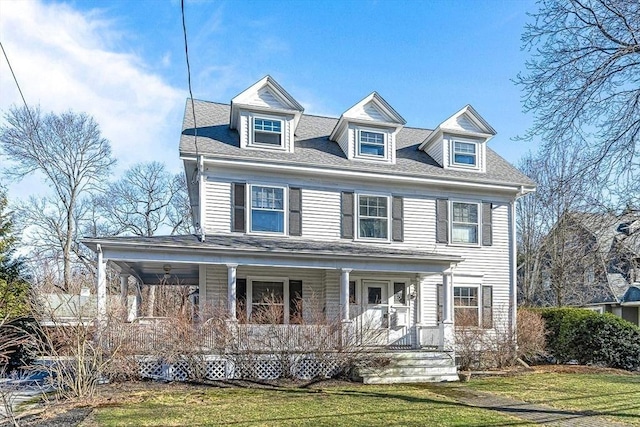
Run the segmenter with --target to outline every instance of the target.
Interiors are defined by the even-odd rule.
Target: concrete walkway
[[[601,413],[585,411],[574,411],[555,408],[549,406],[537,404],[532,404],[508,398],[475,391],[466,390],[455,398],[458,402],[470,406],[483,408],[496,411],[523,419],[524,420],[547,426],[560,427],[599,427],[603,426],[618,427],[628,426],[628,424],[618,423],[604,418]]]

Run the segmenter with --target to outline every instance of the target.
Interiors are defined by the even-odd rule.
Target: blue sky
[[[194,98],[225,102],[269,73],[311,113],[336,117],[375,89],[408,121],[407,126],[432,128],[469,103],[499,132],[489,145],[513,164],[533,146],[511,139],[525,132],[531,120],[521,112],[520,91],[512,82],[529,54],[520,50],[520,36],[529,13],[537,8],[533,1],[235,1],[187,0],[186,14]],[[0,37],[29,104],[39,103],[44,111],[87,111],[100,122],[104,135],[111,140],[118,162],[118,173],[138,161],[161,160],[176,172],[180,169],[177,146],[185,99],[188,95],[179,0],[97,1],[75,1],[67,2],[0,0]],[[0,58],[0,110],[20,101],[4,58]]]

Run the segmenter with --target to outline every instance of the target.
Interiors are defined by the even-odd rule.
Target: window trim
[[[390,136],[388,132],[382,129],[363,127],[359,126],[355,128],[355,158],[376,161],[388,161],[390,157]],[[361,148],[361,138],[362,132],[365,132],[379,134],[383,136],[383,141],[382,146],[384,151],[382,156],[377,155],[362,153]],[[365,143],[375,145],[374,143]]]
[[[251,147],[263,149],[286,150],[285,135],[286,119],[283,117],[274,116],[259,114],[252,114],[250,117],[250,127],[248,147]],[[275,134],[280,134],[280,145],[257,142],[255,137],[256,133],[256,120],[266,120],[280,123],[280,133],[269,131],[258,131],[261,132]]]
[[[410,306],[410,300],[411,302],[410,293],[410,289],[411,285],[410,281],[405,279],[401,280],[393,279],[395,280],[390,280],[390,285],[391,294],[390,299],[392,307],[402,307],[406,308]],[[404,293],[405,303],[403,304],[395,302],[395,284],[404,284]]]
[[[290,314],[289,305],[290,296],[289,283],[289,277],[260,276],[246,276],[246,297],[248,301],[245,303],[246,307],[247,320],[251,325],[251,317],[253,302],[253,281],[264,282],[283,282],[283,324],[289,324],[289,318]]]
[[[267,235],[288,236],[288,186],[275,185],[264,183],[250,183],[246,192],[246,212],[247,234],[254,234]],[[283,189],[283,206],[282,210],[283,216],[283,232],[265,231],[253,231],[252,213],[253,209],[252,202],[253,187],[260,187]]]
[[[450,163],[452,167],[468,169],[473,170],[480,170],[480,158],[481,142],[469,139],[459,138],[452,138],[450,141]],[[455,161],[456,151],[455,149],[456,143],[473,144],[475,148],[475,153],[473,154],[475,158],[475,164],[460,163]],[[469,155],[469,153],[456,153],[459,154],[464,154]]]
[[[482,203],[478,201],[465,200],[459,199],[450,199],[448,208],[449,224],[448,228],[449,238],[449,245],[456,246],[468,246],[477,247],[481,246],[482,238],[481,231],[482,233]],[[460,203],[472,205],[476,205],[477,209],[476,235],[476,242],[455,242],[453,238],[454,218],[453,207],[454,203]],[[457,224],[474,224],[472,223],[463,223],[458,221]]]
[[[366,242],[391,242],[392,224],[391,194],[356,193],[355,204],[354,202],[355,218],[354,240]],[[360,196],[369,197],[374,197],[385,198],[387,201],[387,214],[386,218],[387,222],[387,234],[386,238],[364,237],[360,237]],[[383,218],[381,217],[371,217],[374,218]]]
[[[458,328],[458,323],[456,322],[455,317],[456,308],[475,308],[472,306],[455,306],[455,300],[456,298],[455,293],[456,289],[468,288],[476,290],[476,296],[477,304],[476,308],[477,316],[477,325],[467,325],[467,327],[482,329],[482,323],[482,284],[463,284],[461,285],[454,285],[452,294],[453,298],[452,305],[453,303],[453,311],[454,323]]]

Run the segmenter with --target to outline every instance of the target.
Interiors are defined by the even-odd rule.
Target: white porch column
[[[106,262],[103,258],[103,254],[100,245],[98,245],[97,273],[96,277],[97,311],[97,316],[96,320],[99,334],[106,324],[107,316],[106,291]]]
[[[441,340],[440,344],[442,349],[447,350],[453,350],[455,342],[454,331],[453,300],[453,285],[454,279],[453,268],[451,271],[443,274],[443,318],[441,326]]]
[[[229,315],[230,319],[234,320],[237,318],[236,307],[237,296],[236,292],[237,272],[237,264],[227,264],[228,274],[228,307]]]
[[[341,319],[343,322],[347,322],[350,320],[349,309],[349,276],[352,269],[346,269],[342,268],[344,269],[340,269],[341,274],[340,281],[340,301]]]
[[[135,316],[137,317],[141,317],[142,311],[142,291],[141,286],[143,285],[140,281],[136,281],[136,307]]]
[[[128,284],[129,274],[120,274],[120,294],[121,304],[123,312],[122,316],[124,321],[128,320]]]

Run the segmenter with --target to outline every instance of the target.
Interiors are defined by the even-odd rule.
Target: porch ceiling
[[[161,276],[165,273],[162,269],[163,263],[169,263],[173,268],[179,264],[192,264],[185,269],[197,277],[197,264],[230,264],[332,269],[345,268],[369,271],[440,272],[462,261],[462,257],[415,250],[402,249],[389,245],[327,241],[315,241],[293,238],[227,234],[228,235],[207,235],[203,243],[196,235],[144,237],[116,237],[83,239],[83,243],[95,252],[102,251],[104,259],[143,272],[146,267],[155,268],[155,274]]]
[[[161,263],[148,261],[136,262],[112,261],[122,273],[130,274],[140,279],[145,284],[178,285],[198,285],[199,281],[199,268],[198,264],[173,263],[175,264],[164,262]],[[169,276],[165,279],[165,267],[168,267],[168,272]]]

